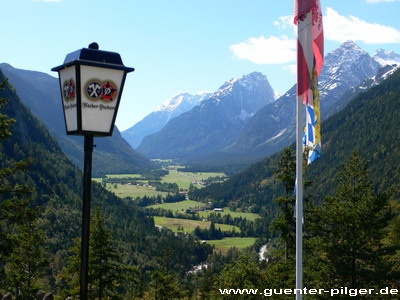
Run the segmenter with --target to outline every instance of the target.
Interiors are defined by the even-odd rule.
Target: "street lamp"
[[[90,229],[90,208],[93,141],[94,137],[112,136],[116,117],[127,73],[134,71],[134,68],[124,67],[121,57],[118,53],[99,50],[98,43],[92,43],[88,47],[73,52],[67,55],[63,64],[51,70],[58,72],[67,135],[84,135],[84,168],[83,201],[82,228],[81,265],[80,292],[80,299],[87,300],[88,284],[89,233]]]

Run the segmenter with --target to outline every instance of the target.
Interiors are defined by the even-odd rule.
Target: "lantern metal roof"
[[[104,67],[123,70],[127,72],[131,72],[135,70],[134,68],[126,67],[123,63],[120,54],[115,52],[100,50],[91,44],[88,48],[83,48],[70,53],[66,57],[63,65],[52,68],[52,71],[59,71],[59,70],[70,66],[74,64],[88,65],[91,66]]]

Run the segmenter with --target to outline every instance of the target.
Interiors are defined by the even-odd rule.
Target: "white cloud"
[[[361,41],[368,44],[400,43],[400,31],[395,28],[375,23],[370,23],[354,16],[342,16],[333,9],[328,7],[324,19],[324,35],[327,40],[334,41],[342,43],[348,40]],[[271,36],[267,38],[262,35],[259,38],[251,37],[247,41],[229,46],[235,58],[242,60],[246,60],[258,64],[289,64],[296,61],[296,39],[285,36],[279,37]],[[283,16],[273,23],[275,26],[282,30],[293,27],[293,16]],[[294,65],[287,65],[282,68],[291,72],[295,73]],[[390,0],[366,0],[371,2],[374,1],[392,1]]]
[[[394,2],[398,0],[366,0],[367,3],[374,3],[389,2]]]
[[[236,58],[250,61],[257,64],[281,64],[295,61],[296,57],[296,40],[284,36],[280,38],[272,36],[268,38],[261,36],[258,38],[250,38],[245,42],[229,46],[230,48]]]
[[[297,64],[290,64],[292,65],[287,65],[282,68],[283,70],[287,70],[288,71],[292,74],[296,75],[297,73]]]
[[[354,16],[342,16],[337,12],[328,6],[326,16],[324,19],[324,34],[327,39],[332,41],[343,42],[348,40],[361,41],[367,44],[399,43],[400,43],[400,31],[392,27],[387,26],[375,23],[369,23]]]
[[[296,27],[293,22],[294,18],[293,15],[287,15],[289,16],[285,16],[279,17],[279,20],[274,22],[273,24],[280,29],[285,29],[289,27],[289,28],[294,27]]]

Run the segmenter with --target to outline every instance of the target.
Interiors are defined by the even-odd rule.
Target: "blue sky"
[[[137,68],[135,72],[128,75],[116,125],[122,130],[129,128],[178,92],[183,91],[191,93],[202,91],[216,91],[225,81],[256,71],[265,74],[273,88],[283,95],[296,81],[293,70],[295,63],[295,32],[292,22],[294,0],[148,0],[144,1],[128,0],[1,0],[1,33],[0,62],[6,62],[17,68],[44,72],[57,76],[49,70],[62,63],[66,54],[86,46],[93,41],[98,42],[102,50],[115,51],[120,53],[126,66]],[[325,41],[325,54],[336,48],[344,41],[352,39],[372,55],[379,47],[400,53],[400,0],[321,0],[324,17]]]

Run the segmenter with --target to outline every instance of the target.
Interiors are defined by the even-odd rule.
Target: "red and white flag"
[[[320,0],[295,0],[295,6],[294,23],[298,25],[297,52],[297,96],[299,100],[306,104],[306,119],[307,121],[303,143],[308,152],[309,163],[321,157],[320,115],[320,108],[318,86],[318,79],[323,65],[324,57],[324,40],[323,31],[322,12]]]

